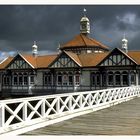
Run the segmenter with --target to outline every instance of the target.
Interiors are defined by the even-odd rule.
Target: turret
[[[125,33],[124,36],[122,40],[122,50],[127,53],[128,51],[128,41],[125,37]]]
[[[35,58],[38,54],[38,46],[36,45],[36,41],[34,41],[34,45],[32,47],[32,53],[34,57],[35,55]]]
[[[86,9],[83,10],[84,16],[81,18],[80,23],[80,32],[85,35],[88,35],[90,32],[90,22],[88,18],[86,16]]]

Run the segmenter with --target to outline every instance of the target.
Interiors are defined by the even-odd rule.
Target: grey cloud
[[[87,10],[87,16],[89,17],[93,30],[91,35],[107,45],[113,47],[117,46],[120,42],[120,40],[124,31],[135,35],[138,30],[140,30],[139,21],[140,23],[140,6],[114,6],[84,5],[44,5],[30,6],[32,5],[24,6],[17,6],[19,5],[11,6],[6,6],[0,5],[0,40],[5,40],[5,45],[0,42],[0,46],[1,50],[6,51],[10,50],[19,51],[27,51],[27,52],[31,51],[31,47],[34,40],[36,40],[40,51],[46,50],[51,51],[57,51],[58,43],[62,44],[71,39],[77,34],[79,34],[79,22],[83,14],[81,10],[85,7]],[[136,14],[136,22],[134,25],[125,23],[116,19],[116,15],[122,17],[127,13],[132,13]],[[136,42],[134,37],[132,39],[130,35],[129,37],[130,42],[135,41],[131,44],[132,48],[137,49],[140,43],[139,38]],[[140,34],[138,33],[136,34],[140,37]],[[116,33],[113,32],[115,29]],[[111,41],[108,40],[111,38]]]

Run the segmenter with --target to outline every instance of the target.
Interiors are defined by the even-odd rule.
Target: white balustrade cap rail
[[[92,91],[69,93],[51,95],[41,96],[23,98],[15,99],[4,100],[0,101],[0,133],[9,132],[9,131],[28,126],[32,124],[35,124],[42,121],[43,120],[49,121],[49,119],[52,119],[77,112],[79,112],[90,109],[94,111],[97,108],[102,108],[111,106],[111,105],[119,103],[135,97],[140,95],[140,87],[138,86],[132,86],[130,87],[125,87],[108,89]]]

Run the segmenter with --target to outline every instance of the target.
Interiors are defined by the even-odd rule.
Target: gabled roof
[[[98,65],[99,65],[105,61],[106,59],[110,57],[111,54],[112,56],[112,54],[117,52],[118,53],[119,52],[125,56],[134,63],[137,64],[137,62],[131,57],[126,53],[120,49],[118,48],[113,49],[109,54],[108,52],[108,55],[101,61],[100,61]]]
[[[32,55],[19,54],[18,53],[15,57],[9,57],[1,62],[0,65],[0,69],[4,69],[11,63],[13,62],[17,55],[18,55],[25,61],[33,68],[47,68],[50,63],[58,56],[56,55],[48,55],[35,57]]]
[[[92,67],[93,65],[93,67],[98,65],[97,64],[101,62],[109,53],[110,52],[106,52],[102,53],[93,53],[85,54],[81,54],[78,56],[81,62],[83,67]]]
[[[58,55],[57,54],[55,55],[48,55],[42,56],[38,56],[36,60],[37,60],[37,68],[46,68],[56,59]]]
[[[140,64],[140,51],[130,51],[126,54],[133,59],[134,61],[135,59],[135,61],[139,66]]]
[[[35,57],[31,55],[17,54],[19,55],[33,68],[47,68],[52,64],[60,57],[62,53],[64,53],[69,57],[80,67],[93,67],[98,66],[108,58],[111,54],[116,52],[118,51],[123,54],[130,60],[135,63],[135,64],[140,65],[140,51],[130,51],[127,53],[126,53],[121,50],[117,48],[116,48],[111,51],[112,52],[96,53],[81,54],[77,54],[67,51],[63,51],[61,54],[57,55],[58,54],[53,55],[49,55],[39,56]],[[0,63],[0,69],[5,69],[8,65],[13,62],[16,56],[14,57],[9,57],[4,60]]]
[[[29,55],[19,54],[32,68],[37,68],[36,58],[32,55]]]
[[[80,66],[82,66],[81,61],[79,59],[78,55],[74,53],[68,51],[64,51],[68,56]]]
[[[81,34],[78,35],[73,38],[75,39],[73,39],[59,48],[61,49],[62,49],[62,50],[66,48],[70,48],[83,47],[100,47],[100,48],[108,50],[108,47],[97,41],[96,40],[89,37],[85,35]]]
[[[4,69],[13,59],[13,57],[9,57],[5,59],[0,63],[0,69]]]
[[[48,67],[51,67],[63,54],[67,55],[73,62],[74,60],[74,63],[77,63],[75,64],[81,67],[82,66],[80,61],[77,55],[77,54],[67,51],[62,51],[49,65]]]

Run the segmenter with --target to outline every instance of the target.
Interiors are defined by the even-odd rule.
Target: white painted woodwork
[[[34,97],[24,98],[5,100],[0,101],[0,134],[10,132],[13,130],[22,129],[20,128],[26,127],[40,123],[44,121],[48,121],[70,115],[77,113],[80,115],[82,111],[83,112],[87,110],[95,111],[101,109],[129,100],[135,97],[140,96],[140,86],[133,86],[129,87],[113,88],[109,89],[92,91],[80,92],[71,93],[59,94],[44,96],[40,96]],[[14,118],[15,119],[17,120],[13,122]],[[6,117],[6,114],[10,114],[8,115]]]

